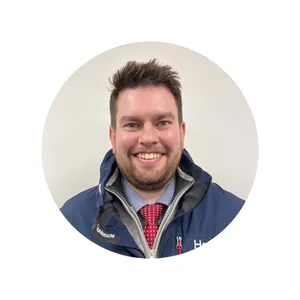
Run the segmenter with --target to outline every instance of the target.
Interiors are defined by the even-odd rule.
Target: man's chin
[[[139,190],[149,191],[153,191],[162,189],[162,188],[166,185],[161,182],[146,182],[148,183],[142,182],[135,182],[134,187]]]
[[[130,183],[136,188],[140,190],[148,190],[146,191],[154,190],[158,190],[162,188],[166,185],[168,181],[166,177],[167,176],[159,177],[159,179],[156,175],[155,177],[150,176],[152,177],[133,176],[135,177],[131,178]]]

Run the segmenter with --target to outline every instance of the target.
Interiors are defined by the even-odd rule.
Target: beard
[[[175,174],[177,168],[179,164],[181,157],[182,151],[183,150],[179,149],[174,152],[168,152],[162,157],[164,165],[158,169],[154,166],[146,167],[137,167],[133,160],[137,158],[130,154],[126,155],[119,155],[117,152],[115,155],[118,165],[122,175],[127,182],[135,188],[142,191],[153,191],[160,190],[165,187]],[[163,162],[159,162],[160,164]]]

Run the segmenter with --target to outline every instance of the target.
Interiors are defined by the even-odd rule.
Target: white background
[[[69,199],[82,191],[98,184],[100,164],[105,154],[111,147],[109,136],[110,115],[109,110],[110,88],[108,78],[129,61],[133,60],[146,62],[155,57],[161,63],[171,65],[179,74],[182,87],[183,109],[183,119],[186,124],[185,146],[196,164],[197,164],[212,176],[212,180],[217,183],[223,188],[246,200],[248,196],[254,180],[257,166],[258,154],[257,134],[254,121],[248,104],[240,90],[224,71],[208,59],[193,51],[173,44],[146,42],[127,44],[107,51],[90,60],[82,66],[62,85],[49,110],[45,123],[42,145],[42,154],[44,173],[52,197],[60,208]]]
[[[299,10],[295,1],[185,1],[181,3],[173,1],[155,1],[144,3],[136,1],[79,2],[11,1],[0,7],[1,49],[1,175],[2,188],[0,217],[1,239],[1,280],[0,299],[128,299],[150,298],[151,293],[158,299],[269,299],[275,297],[281,299],[299,299],[299,234],[299,130],[299,56]],[[158,260],[137,260],[111,254],[79,235],[59,212],[48,190],[42,169],[41,148],[43,125],[49,108],[63,82],[81,65],[99,53],[122,44],[138,41],[158,41],[179,44],[199,52],[214,61],[233,78],[249,103],[256,121],[259,143],[259,164],[253,188],[245,206],[227,230],[203,247],[180,257]],[[149,282],[156,282],[150,288],[145,285]]]

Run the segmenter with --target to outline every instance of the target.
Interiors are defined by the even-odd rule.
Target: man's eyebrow
[[[174,119],[176,118],[172,112],[167,112],[165,113],[159,114],[154,117],[154,120],[159,120],[167,118]],[[120,123],[131,121],[135,121],[136,122],[141,121],[141,118],[137,116],[122,116],[120,119]]]
[[[140,121],[140,118],[139,118],[135,116],[122,116],[120,120],[120,123],[130,121]]]
[[[158,120],[164,119],[166,118],[175,119],[175,117],[173,113],[171,112],[166,112],[168,113],[163,113],[156,116],[155,119]]]

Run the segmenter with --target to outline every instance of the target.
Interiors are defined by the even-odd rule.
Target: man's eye
[[[135,123],[129,123],[125,125],[125,127],[130,128],[136,128],[138,125]]]
[[[168,121],[163,121],[159,122],[159,125],[164,127],[165,126],[169,125],[171,123]]]

